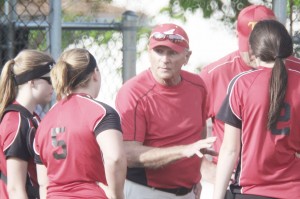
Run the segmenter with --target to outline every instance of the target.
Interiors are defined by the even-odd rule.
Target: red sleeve
[[[129,141],[135,141],[144,142],[146,131],[146,123],[143,104],[143,99],[134,92],[134,89],[131,88],[129,84],[125,84],[119,91],[117,96],[116,99],[116,108],[120,115],[121,119],[121,123],[123,134],[123,139]]]
[[[206,96],[207,96],[206,100],[206,104],[207,118],[209,118],[215,116],[214,113],[214,107],[213,100],[213,96],[210,96],[214,93],[213,92],[209,92],[213,90],[213,87],[211,77],[209,73],[208,72],[208,67],[206,67],[201,71],[200,76],[204,82],[205,85],[207,90],[208,91]]]
[[[241,128],[242,127],[242,123],[241,119],[242,113],[241,109],[242,107],[242,101],[241,96],[240,85],[236,82],[238,81],[232,81],[228,88],[228,92],[226,98],[225,98],[221,107],[216,117],[220,120],[237,128]]]
[[[237,118],[241,120],[242,116],[241,110],[242,104],[241,96],[242,96],[238,82],[237,84],[235,84],[229,94],[229,104],[231,109],[233,113]]]

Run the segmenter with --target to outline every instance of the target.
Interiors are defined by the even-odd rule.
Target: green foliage
[[[110,31],[100,32],[97,30],[90,31],[82,30],[78,30],[74,31],[63,31],[62,34],[62,49],[64,49],[71,43],[72,43],[77,40],[80,40],[84,37],[89,37],[94,38],[96,43],[100,44],[101,43],[106,43],[112,38],[113,32],[114,31]],[[37,30],[31,30],[29,34],[29,41],[30,47],[44,51],[48,48],[47,44],[46,35],[45,31]],[[95,19],[91,16],[83,16],[77,17],[79,16],[75,13],[66,13],[62,10],[62,21],[69,22],[85,22],[94,21]],[[85,1],[89,1],[95,5],[100,6],[101,6],[101,3],[109,3],[113,0],[87,0]],[[1,6],[3,1],[4,3],[4,0],[0,0],[0,4]],[[38,2],[38,0],[35,1]],[[93,7],[96,8],[96,6]],[[46,0],[41,0],[44,1]]]
[[[46,31],[38,30],[31,30],[29,31],[28,40],[29,40],[28,44],[30,45],[29,48],[34,49],[36,49],[41,51],[45,51],[50,47],[47,44],[46,35]]]
[[[298,7],[300,7],[300,0],[292,0],[294,2],[293,4]],[[290,0],[291,1],[291,0]]]
[[[62,32],[62,49],[65,49],[69,44],[82,39],[85,37],[89,37],[94,39],[94,42],[98,44],[107,43],[112,39],[114,31],[102,31],[104,32],[97,30],[75,30],[70,31],[66,30]],[[94,18],[90,16],[80,16],[80,18],[76,15],[63,13],[63,21],[72,22],[94,22]],[[112,0],[108,0],[106,1],[110,1]]]
[[[210,18],[216,12],[220,11],[224,14],[220,20],[229,21],[234,22],[236,19],[240,11],[241,10],[245,7],[250,5],[250,4],[248,0],[231,0],[231,5],[225,4],[224,5],[224,1],[220,0],[170,0],[169,2],[169,6],[162,9],[161,10],[162,13],[167,13],[170,17],[183,20],[184,21],[186,21],[185,14],[186,11],[190,11],[190,12],[194,13],[199,10],[201,10],[204,18]],[[266,4],[270,1],[268,0],[267,0],[262,1]],[[234,12],[229,12],[231,10]],[[300,3],[300,0],[296,0],[299,1]]]

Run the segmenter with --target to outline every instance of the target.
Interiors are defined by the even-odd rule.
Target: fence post
[[[130,11],[125,11],[122,16],[122,23],[121,28],[123,36],[123,62],[122,73],[123,83],[131,78],[136,75],[136,54],[137,34],[137,21],[138,17],[137,16],[134,12]]]
[[[57,60],[61,53],[61,40],[62,36],[61,19],[61,0],[52,0],[48,2],[50,2],[50,6],[51,6],[49,22],[50,26],[50,52],[54,59]]]
[[[6,0],[4,3],[5,10],[5,14],[8,16],[7,33],[7,53],[8,59],[10,59],[14,58],[15,54],[15,23],[17,18],[16,13],[16,7],[17,1],[15,0]]]
[[[287,16],[287,0],[273,0],[273,10],[275,15],[279,22],[280,22],[285,25],[286,24]]]

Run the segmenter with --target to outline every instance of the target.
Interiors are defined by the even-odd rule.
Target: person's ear
[[[185,55],[185,61],[184,65],[186,65],[187,64],[192,53],[193,52],[188,50]]]
[[[94,70],[94,71],[92,75],[92,79],[96,81],[100,80],[99,79],[100,74],[99,76],[98,73],[100,73],[99,69],[97,66]]]
[[[34,88],[35,86],[35,81],[33,80],[31,80],[26,83],[30,85],[30,87]]]

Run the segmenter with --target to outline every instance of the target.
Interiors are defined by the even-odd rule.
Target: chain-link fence
[[[48,37],[49,29],[41,28],[45,25],[49,27],[49,23],[47,23],[47,18],[49,14],[50,8],[48,1],[19,1],[15,0],[5,1],[2,0],[0,7],[0,50],[1,54],[0,61],[2,67],[6,61],[14,57],[21,49],[27,48],[38,49],[42,51],[49,51]]]
[[[137,51],[136,48],[137,16],[131,12],[124,12],[122,16],[112,16],[102,15],[103,11],[111,10],[100,3],[106,0],[77,1],[67,0],[0,0],[0,66],[2,67],[6,61],[16,56],[20,50],[25,48],[36,49],[51,53],[56,60],[60,53],[66,49],[75,47],[86,48],[96,57],[102,76],[102,84],[100,94],[98,99],[114,106],[114,99],[118,89],[120,88],[123,82],[135,75],[135,68]],[[299,52],[300,37],[299,31],[295,33],[296,52]],[[299,11],[294,8],[292,13],[299,13]]]
[[[101,90],[98,99],[114,106],[114,99],[118,89],[120,88],[123,82],[131,77],[135,74],[136,40],[136,17],[134,13],[130,12],[124,12],[122,16],[117,19],[110,17],[110,19],[99,16],[99,9],[101,6],[101,1],[63,1],[57,0],[53,1],[47,0],[0,0],[1,13],[0,38],[0,63],[2,67],[6,61],[16,56],[21,50],[26,48],[35,49],[50,53],[56,59],[63,50],[76,47],[88,49],[95,57],[99,66],[102,78],[101,85]],[[62,7],[65,8],[62,15]],[[122,40],[125,36],[126,41]]]
[[[88,49],[95,57],[97,61],[101,74],[101,90],[100,94],[98,98],[102,101],[109,103],[110,105],[114,105],[113,103],[115,95],[122,84],[122,57],[123,59],[122,50],[122,34],[117,31],[95,31],[94,37],[91,36],[91,32],[94,30],[63,30],[63,37],[64,49],[74,48],[76,47]]]

